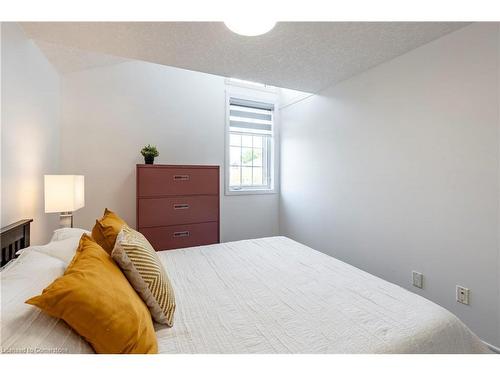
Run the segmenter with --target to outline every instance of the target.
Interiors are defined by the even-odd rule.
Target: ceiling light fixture
[[[261,20],[257,21],[253,20],[243,20],[239,19],[241,20],[224,22],[224,23],[228,29],[235,33],[246,36],[255,36],[264,34],[272,30],[276,24],[276,22],[265,20]]]

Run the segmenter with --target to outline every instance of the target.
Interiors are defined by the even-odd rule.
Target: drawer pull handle
[[[173,234],[173,237],[188,237],[190,236],[190,232],[188,231],[182,231],[178,232],[174,232]]]
[[[185,181],[190,179],[190,176],[188,175],[174,175],[173,177],[174,181]]]
[[[189,204],[174,204],[173,207],[175,210],[188,209],[189,209]]]

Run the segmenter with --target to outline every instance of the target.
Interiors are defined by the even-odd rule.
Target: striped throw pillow
[[[152,317],[156,322],[172,326],[175,307],[175,297],[172,287],[165,270],[160,260],[152,246],[142,234],[126,226],[124,226],[119,233],[113,249],[110,256],[115,260],[133,287],[145,302],[149,309]]]

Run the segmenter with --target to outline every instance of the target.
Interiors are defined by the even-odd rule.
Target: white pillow
[[[48,244],[39,246],[31,246],[22,250],[25,252],[36,252],[44,254],[60,260],[64,262],[67,266],[70,263],[75,254],[78,247],[81,236],[67,237],[69,238],[49,242]]]
[[[88,231],[80,228],[61,228],[54,231],[51,241],[58,241],[66,239],[72,237],[76,237],[81,238],[82,234],[86,233],[86,234],[90,235],[92,234]]]
[[[51,241],[45,245],[37,245],[22,249],[16,252],[17,256],[24,252],[33,251],[45,254],[61,260],[67,264],[72,260],[78,246],[81,236],[85,233],[91,236],[90,232],[80,228],[61,228],[54,231]]]
[[[22,253],[20,257],[7,265],[0,273],[1,278],[2,300],[1,310],[2,316],[0,323],[0,346],[3,353],[47,353],[51,354],[64,353],[93,353],[92,347],[63,321],[47,315],[41,310],[33,306],[23,303],[28,299],[39,294],[55,279],[64,273],[66,266],[64,262],[44,254],[33,251],[27,251]]]

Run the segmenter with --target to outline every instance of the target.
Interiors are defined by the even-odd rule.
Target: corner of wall
[[[29,39],[17,23],[5,23],[1,24],[2,50],[1,62],[2,76],[2,94],[1,101],[2,113],[1,136],[2,147],[1,154],[1,212],[1,221],[4,226],[21,219],[33,218],[32,235],[32,244],[39,244],[48,241],[52,230],[57,228],[57,216],[44,213],[43,190],[43,174],[59,173],[60,143],[60,76],[33,41]],[[21,144],[25,152],[16,152]]]

